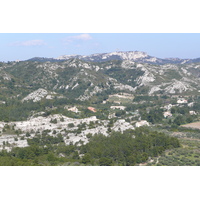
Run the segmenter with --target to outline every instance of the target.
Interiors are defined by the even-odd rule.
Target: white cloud
[[[64,40],[64,43],[67,44],[71,43],[75,41],[87,41],[92,39],[92,37],[88,34],[81,34],[79,35],[66,37]]]
[[[90,40],[93,38],[88,34],[82,34],[75,36],[71,36],[72,39],[77,40]]]
[[[39,46],[46,45],[46,43],[42,40],[27,40],[29,41],[24,41],[20,42],[18,41],[11,44],[9,45],[14,46]]]

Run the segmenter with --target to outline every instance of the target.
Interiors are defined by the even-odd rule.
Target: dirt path
[[[200,129],[200,122],[192,122],[194,123],[184,124],[186,125],[181,125],[181,127],[192,128],[196,129]]]

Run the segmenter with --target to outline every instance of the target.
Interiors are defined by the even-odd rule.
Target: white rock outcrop
[[[48,91],[44,89],[41,88],[37,90],[29,94],[29,95],[22,99],[22,102],[26,101],[33,100],[33,102],[37,102],[40,101],[40,100],[48,95]],[[49,95],[48,98],[50,98]]]

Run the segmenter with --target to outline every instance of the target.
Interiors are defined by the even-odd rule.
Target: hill
[[[73,56],[57,59],[35,58],[25,61],[0,63],[0,149],[5,151],[0,151],[0,165],[133,165],[168,165],[169,159],[179,156],[180,162],[169,162],[178,165],[187,162],[180,157],[183,150],[188,153],[187,165],[199,165],[200,161],[196,158],[200,156],[196,149],[198,148],[199,134],[194,130],[186,130],[179,126],[200,120],[200,79],[200,64],[191,60],[171,59],[160,60],[156,58],[150,58],[145,52],[118,52],[107,54],[95,55],[91,57]],[[195,141],[195,150],[191,152],[190,139]]]
[[[144,63],[140,63],[129,60],[115,60],[100,62],[92,62],[81,60],[76,58],[57,62],[24,61],[16,62],[1,63],[0,68],[1,73],[0,78],[2,99],[4,97],[17,97],[21,100],[31,93],[41,88],[42,89],[47,90],[51,93],[57,93],[53,96],[63,96],[70,99],[87,100],[101,93],[112,94],[120,91],[123,92],[128,92],[132,94],[146,94],[150,95],[161,94],[189,94],[198,94],[200,89],[199,84],[200,65],[198,63],[178,64],[161,64],[163,65]],[[141,56],[146,56],[146,54],[142,54]]]

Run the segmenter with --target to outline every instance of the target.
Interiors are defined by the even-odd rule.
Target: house
[[[126,107],[124,106],[113,106],[109,107],[112,109],[116,109],[125,110]]]
[[[71,111],[76,113],[81,112],[76,108],[78,107],[72,107],[67,109],[69,110],[67,111]]]
[[[178,105],[179,104],[188,103],[188,100],[184,99],[185,98],[181,98],[177,100]]]
[[[192,115],[196,115],[196,112],[194,111],[189,111],[189,114]]]
[[[149,126],[149,123],[145,120],[141,120],[140,122],[136,122],[135,126],[137,127],[144,126]]]
[[[93,112],[97,112],[95,108],[91,107],[88,107],[87,109]]]
[[[165,118],[170,117],[172,117],[172,113],[168,111],[166,112],[164,112],[163,115]]]
[[[188,107],[193,107],[194,103],[195,102],[190,102],[192,103],[188,103]]]

